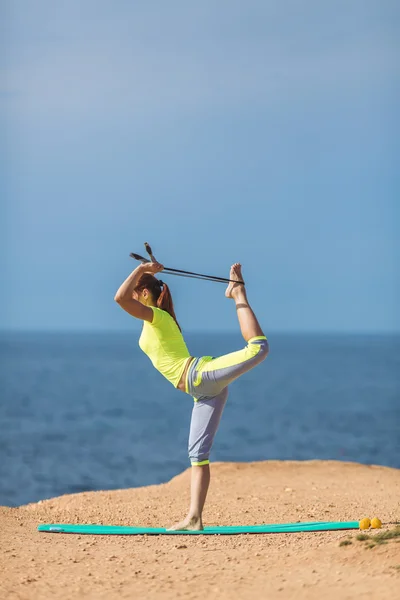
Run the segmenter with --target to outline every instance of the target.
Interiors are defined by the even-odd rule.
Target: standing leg
[[[203,529],[202,514],[207,495],[210,482],[210,465],[208,461],[205,465],[192,465],[191,472],[191,498],[189,512],[187,517],[184,523],[188,529]]]
[[[216,397],[196,401],[193,408],[189,438],[189,456],[192,465],[191,474],[191,499],[189,511],[185,519],[170,528],[170,530],[203,530],[202,514],[210,482],[210,475],[209,456],[225,405],[229,390],[225,388]]]

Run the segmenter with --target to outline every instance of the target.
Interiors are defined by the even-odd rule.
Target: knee
[[[193,443],[189,440],[188,454],[190,462],[192,466],[201,466],[209,463],[210,448],[210,444],[202,444],[197,441]]]
[[[205,450],[196,451],[196,449],[192,448],[189,447],[189,459],[192,466],[202,466],[206,464],[209,464],[209,459],[210,451],[208,450],[203,451]]]
[[[269,352],[269,344],[267,339],[266,338],[260,346],[260,351],[259,351],[261,355],[263,360],[268,356]]]
[[[263,337],[255,338],[249,340],[248,344],[252,347],[254,354],[260,361],[264,360],[269,354],[269,344],[267,338]]]
[[[197,466],[203,466],[211,464],[208,458],[207,459],[201,460],[196,460],[190,459],[191,465],[192,467]]]

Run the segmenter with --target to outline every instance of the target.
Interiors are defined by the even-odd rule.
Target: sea
[[[154,369],[149,360],[138,348],[136,333],[18,333],[0,333],[0,505],[17,506],[60,495],[92,490],[107,490],[143,486],[165,482],[188,468],[187,442],[193,399],[177,390]],[[265,361],[232,384],[211,455],[211,461],[240,461],[332,459],[400,468],[400,335],[365,335],[269,334],[270,354]],[[185,336],[192,356],[220,355],[242,348],[243,341],[238,333],[192,333]]]

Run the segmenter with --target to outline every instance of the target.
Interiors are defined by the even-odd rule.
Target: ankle
[[[196,523],[201,521],[202,517],[202,516],[196,513],[189,513],[187,517],[187,520],[192,523]]]
[[[232,296],[234,300],[236,303],[241,302],[246,302],[247,304],[247,297],[246,292],[243,285],[239,287],[235,288],[232,292]]]

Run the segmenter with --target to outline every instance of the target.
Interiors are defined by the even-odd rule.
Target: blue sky
[[[142,250],[144,241],[151,241],[159,260],[169,266],[225,276],[232,261],[242,262],[251,301],[266,331],[399,331],[399,167],[399,4],[395,1],[255,1],[151,2],[71,0],[67,3],[14,1],[3,4],[0,28],[0,122],[1,268],[0,329],[101,330],[140,328],[113,301],[114,292],[135,265],[128,252]],[[185,330],[236,330],[235,309],[224,298],[222,285],[165,276],[173,291],[178,317]]]

